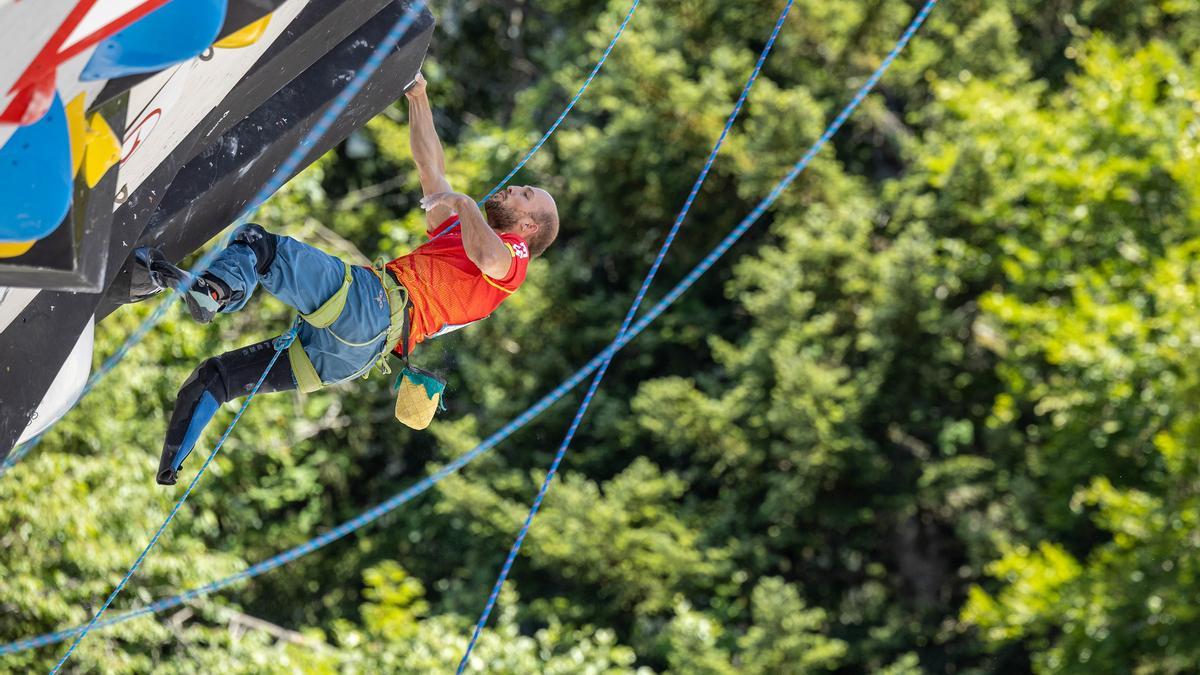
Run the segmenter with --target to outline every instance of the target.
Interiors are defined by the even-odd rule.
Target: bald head
[[[559,228],[559,222],[556,202],[547,190],[531,186],[510,186],[490,197],[484,204],[489,224],[498,232],[512,232],[522,237],[529,246],[531,255],[535,257],[540,256],[556,239]]]

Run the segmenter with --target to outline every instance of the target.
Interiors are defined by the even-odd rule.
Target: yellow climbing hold
[[[259,40],[265,33],[272,14],[268,14],[259,20],[247,25],[212,45],[217,48],[228,49],[235,49],[250,46]]]
[[[8,258],[22,255],[30,249],[34,245],[35,241],[27,241],[29,242],[5,243],[0,243],[0,258]]]
[[[85,120],[84,108],[86,93],[80,93],[65,105],[65,109],[68,127],[71,156],[72,177],[77,176],[83,159],[87,126]]]
[[[84,177],[89,188],[94,188],[106,172],[120,160],[120,144],[116,136],[107,122],[100,114],[96,113],[90,118],[84,143],[86,147],[86,152],[84,164]]]
[[[106,172],[120,160],[120,142],[105,119],[98,113],[92,115],[91,120],[85,120],[85,93],[80,93],[65,105],[68,128],[71,157],[72,177],[78,176],[81,166],[84,170],[84,178],[89,188],[94,188]]]

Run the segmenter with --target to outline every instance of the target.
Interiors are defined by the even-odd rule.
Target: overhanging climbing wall
[[[226,226],[265,182],[375,48],[381,38],[411,4],[411,0],[51,0],[0,2],[0,38],[7,46],[0,64],[0,155],[0,459],[21,438],[34,434],[74,400],[91,365],[91,327],[125,300],[128,282],[122,270],[131,249],[146,242],[161,246],[173,260],[182,259]],[[425,11],[305,160],[302,168],[396,99],[419,70],[432,33],[433,17]]]

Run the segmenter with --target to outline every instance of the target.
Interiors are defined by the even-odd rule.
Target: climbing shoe
[[[220,403],[211,392],[203,391],[189,401],[187,394],[192,394],[185,384],[185,391],[177,405],[179,412],[174,416],[180,419],[172,419],[160,458],[159,468],[155,478],[159,485],[174,485],[177,481],[177,475],[183,462],[191,453],[203,429],[212,418],[219,407]]]
[[[130,269],[130,288],[129,301],[134,302],[140,302],[156,295],[168,287],[164,274],[170,274],[172,266],[158,249],[147,247],[140,247],[133,251]]]
[[[138,302],[169,288],[179,288],[188,281],[190,275],[168,261],[159,249],[149,247],[140,247],[133,252],[133,266],[131,270],[131,299]],[[221,280],[210,274],[206,273],[194,279],[184,298],[193,319],[199,323],[209,323],[228,301],[232,292]]]
[[[210,322],[225,304],[230,294],[228,287],[218,279],[206,273],[195,280],[195,281],[184,297],[191,315],[195,321],[202,324]]]

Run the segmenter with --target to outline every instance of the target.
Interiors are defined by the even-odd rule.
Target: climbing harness
[[[360,376],[366,379],[375,367],[386,376],[392,372],[387,360],[389,354],[399,346],[401,359],[404,365],[391,388],[396,395],[395,416],[397,420],[413,429],[420,430],[427,427],[438,410],[444,410],[443,398],[446,382],[436,375],[411,365],[409,355],[409,333],[411,321],[411,303],[408,291],[389,271],[383,258],[378,258],[371,267],[364,267],[372,272],[379,281],[388,299],[390,311],[389,326],[365,342],[354,342],[341,337],[334,331],[333,326],[344,311],[353,279],[351,266],[343,262],[345,270],[342,284],[324,303],[312,312],[299,314],[297,320],[326,331],[339,342],[350,347],[369,347],[384,339],[384,345],[378,357],[373,359],[357,372],[339,381],[347,381]],[[325,386],[302,345],[297,340],[288,349],[288,358],[299,390],[306,393],[315,391]]]
[[[387,356],[407,333],[410,302],[407,290],[393,278],[379,258],[372,267],[364,267],[375,275],[385,292],[389,305],[389,325],[380,332],[365,342],[354,342],[339,336],[332,328],[345,309],[350,288],[353,282],[352,267],[343,261],[344,273],[342,284],[321,306],[309,313],[300,313],[298,319],[316,328],[325,330],[338,341],[349,347],[368,347],[387,337],[379,357],[373,359],[357,372],[339,381],[347,381],[360,376],[364,378],[368,377],[372,367],[377,367],[384,375],[392,373],[387,362]],[[302,345],[297,341],[288,349],[288,358],[297,382],[298,389],[305,393],[314,392],[326,385],[321,379]]]

